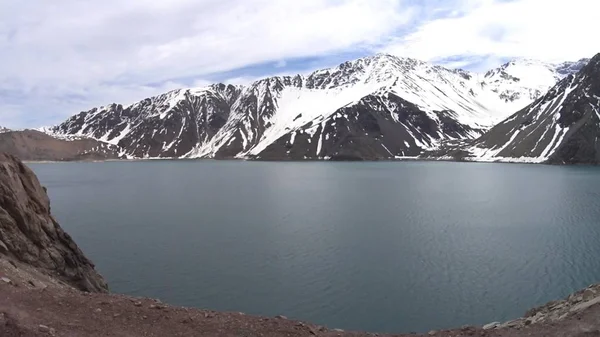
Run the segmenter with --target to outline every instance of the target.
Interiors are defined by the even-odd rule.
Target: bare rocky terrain
[[[93,263],[87,259],[68,234],[63,231],[51,215],[48,197],[33,172],[12,155],[0,154],[0,337],[31,336],[255,336],[488,336],[600,336],[600,285],[593,285],[566,298],[531,310],[519,319],[504,323],[494,322],[481,327],[469,326],[449,330],[431,331],[425,334],[405,334],[395,335],[345,331],[288,319],[284,316],[272,317],[261,317],[231,312],[225,312],[170,306],[156,299],[140,298],[107,293],[108,288],[102,277],[95,271]]]
[[[118,147],[113,145],[88,138],[73,138],[72,140],[60,139],[35,130],[11,131],[0,131],[0,152],[13,155],[25,161],[53,161],[100,160],[115,159],[119,158],[119,151]]]

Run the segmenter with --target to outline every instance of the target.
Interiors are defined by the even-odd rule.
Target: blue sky
[[[270,75],[304,73],[380,52],[419,59],[447,66],[483,71],[515,58],[532,58],[552,62],[590,57],[600,51],[600,42],[586,37],[600,27],[597,17],[600,4],[587,0],[570,0],[567,7],[561,0],[232,0],[225,2],[218,0],[140,0],[124,2],[117,0],[26,0],[3,0],[0,5],[0,126],[19,128],[54,124],[77,112],[113,102],[127,104],[179,87],[202,86],[212,82],[245,83]]]

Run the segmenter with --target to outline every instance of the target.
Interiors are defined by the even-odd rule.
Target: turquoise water
[[[521,315],[529,308],[563,296],[600,280],[600,169],[591,167],[425,162],[334,163],[330,162],[156,161],[135,162],[30,164],[50,193],[54,215],[101,271],[114,292],[154,297],[173,304],[262,315],[282,315],[342,329],[384,332],[412,332],[507,320]]]

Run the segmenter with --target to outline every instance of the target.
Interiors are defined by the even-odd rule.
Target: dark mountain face
[[[372,95],[365,97],[355,104],[338,110],[328,119],[316,124],[310,123],[304,126],[301,131],[289,134],[279,139],[261,152],[258,158],[265,159],[290,159],[294,160],[309,159],[349,159],[370,160],[387,159],[399,157],[417,157],[425,146],[432,146],[444,140],[454,138],[464,138],[477,131],[468,126],[458,123],[450,111],[436,111],[437,120],[432,118],[413,104],[391,93],[381,96]]]
[[[138,158],[157,157],[173,157],[182,156],[192,150],[197,144],[201,144],[214,136],[217,131],[223,126],[229,117],[231,105],[237,98],[240,92],[239,88],[220,84],[212,86],[201,95],[196,95],[189,90],[178,90],[162,95],[144,100],[127,108],[117,104],[113,104],[106,107],[93,109],[74,116],[63,123],[53,128],[52,132],[69,135],[83,135],[111,143],[119,146],[125,149],[127,155]]]
[[[598,54],[583,68],[575,80],[578,89],[569,95],[565,101],[563,107],[559,113],[558,123],[564,128],[569,128],[571,132],[568,137],[555,152],[549,158],[549,163],[566,163],[573,164],[577,163],[596,164],[600,164],[600,54]]]
[[[600,163],[600,85],[600,53],[593,58],[575,75],[569,75],[542,97],[530,105],[494,127],[465,148],[473,160],[506,160],[536,162],[563,163],[573,164],[578,163]]]

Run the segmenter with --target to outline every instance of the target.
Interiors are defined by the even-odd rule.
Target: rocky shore
[[[413,336],[417,335],[396,335],[345,331],[288,319],[284,316],[272,317],[261,317],[237,313],[218,312],[201,309],[170,306],[156,299],[140,298],[108,293],[106,282],[95,270],[92,262],[88,260],[68,234],[63,231],[50,212],[50,204],[46,192],[30,169],[13,156],[0,154],[0,337],[33,336],[265,336]],[[593,285],[559,301],[555,301],[529,311],[521,318],[505,323],[496,322],[481,326],[466,326],[451,330],[431,331],[421,336],[600,336],[600,285]]]

